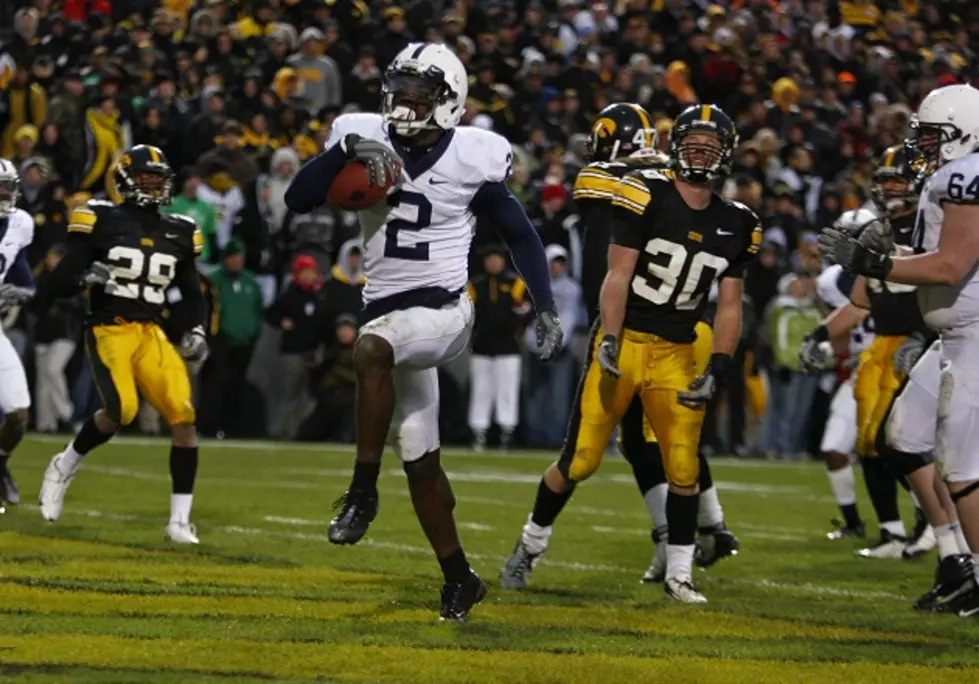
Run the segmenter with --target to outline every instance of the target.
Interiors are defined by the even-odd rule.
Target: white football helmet
[[[381,114],[399,136],[411,137],[422,131],[435,129],[450,130],[459,124],[463,115],[468,92],[468,79],[465,67],[456,55],[444,45],[420,42],[411,43],[398,54],[386,70],[382,94]]]
[[[908,141],[914,152],[911,156],[921,158],[930,165],[936,167],[969,154],[979,148],[979,90],[969,85],[957,84],[935,89],[928,94],[921,103],[916,114],[912,116],[909,124],[912,132],[912,138]]]
[[[4,159],[0,159],[0,217],[6,216],[12,213],[16,207],[20,193],[20,181],[19,174],[16,167],[10,160]]]

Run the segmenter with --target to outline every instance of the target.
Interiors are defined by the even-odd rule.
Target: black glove
[[[112,273],[110,268],[105,264],[96,260],[90,265],[88,269],[83,275],[80,282],[87,287],[94,287],[103,286],[112,279]]]
[[[606,334],[603,338],[598,350],[597,355],[598,364],[603,373],[613,378],[618,378],[622,375],[617,365],[619,351],[617,339],[614,335]]]
[[[191,373],[196,373],[207,359],[209,352],[206,336],[203,326],[197,326],[189,332],[184,334],[179,349],[180,354],[186,363]]]
[[[846,270],[869,277],[885,280],[891,268],[892,264],[889,255],[876,252],[865,247],[848,233],[831,228],[827,228],[820,235],[818,240],[820,252],[826,260],[840,265]]]
[[[707,369],[689,385],[688,390],[679,392],[677,396],[677,402],[688,408],[697,409],[705,406],[721,386],[721,380],[730,369],[733,362],[730,356],[724,354],[714,353]]]
[[[559,318],[554,310],[544,310],[538,313],[535,325],[536,338],[542,360],[547,361],[562,348],[563,334]]]
[[[895,372],[899,374],[908,374],[925,350],[926,342],[924,335],[916,331],[906,339],[894,354],[892,360],[892,364]]]
[[[365,164],[368,168],[370,185],[382,188],[392,187],[397,184],[400,174],[400,162],[394,152],[382,143],[375,140],[363,137],[355,133],[345,135],[340,144],[341,148],[349,159],[356,160]]]
[[[826,370],[827,363],[830,357],[827,348],[823,343],[828,341],[828,330],[821,324],[817,329],[803,338],[799,357],[802,371],[812,373],[820,373]]]

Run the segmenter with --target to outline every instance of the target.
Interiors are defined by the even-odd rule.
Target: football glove
[[[892,364],[895,372],[899,374],[908,374],[912,368],[923,353],[925,349],[925,338],[921,333],[915,332],[906,339],[894,354],[892,360]]]
[[[355,133],[349,133],[341,141],[341,148],[349,159],[364,163],[368,169],[370,185],[382,188],[393,187],[399,181],[400,167],[399,161],[394,152],[382,143],[359,135]]]
[[[90,265],[88,270],[83,275],[80,282],[87,287],[94,287],[103,286],[112,279],[112,273],[110,268],[106,264],[96,261]]]
[[[893,251],[894,245],[894,235],[890,220],[883,218],[873,222],[860,233],[858,240],[861,245],[867,249],[876,252],[884,254],[889,254]]]
[[[197,326],[189,332],[184,334],[179,349],[180,354],[186,363],[190,372],[195,373],[199,370],[206,360],[209,354],[209,350],[203,326]]]
[[[538,314],[535,325],[536,338],[538,347],[540,351],[540,356],[543,361],[547,361],[561,349],[563,341],[563,331],[557,313],[551,310],[543,310]]]
[[[826,260],[840,265],[846,270],[869,277],[885,280],[891,268],[892,264],[890,257],[886,254],[869,249],[860,243],[860,241],[845,232],[830,228],[826,228],[820,235],[818,239],[819,248],[822,255]]]
[[[622,375],[617,365],[619,351],[617,339],[614,335],[606,334],[603,338],[597,353],[597,358],[599,366],[602,372],[611,377],[617,379]]]
[[[720,387],[721,379],[733,363],[731,357],[725,354],[714,353],[707,369],[689,385],[688,390],[679,392],[677,396],[678,403],[690,409],[704,408],[709,401]]]
[[[799,357],[802,370],[809,373],[820,373],[826,370],[832,350],[831,345],[826,344],[828,340],[828,330],[821,324],[817,329],[804,337],[801,345]]]
[[[35,289],[17,286],[9,283],[0,284],[0,312],[4,313],[17,306],[31,299],[35,293]]]

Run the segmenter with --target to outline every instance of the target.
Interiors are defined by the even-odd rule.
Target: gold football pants
[[[854,393],[857,409],[857,439],[856,452],[862,456],[877,457],[876,442],[877,433],[883,423],[890,405],[901,385],[905,376],[894,371],[893,358],[895,353],[906,340],[907,336],[884,336],[878,335],[860,355],[854,383]]]
[[[162,415],[169,425],[194,423],[195,415],[189,378],[185,364],[160,327],[152,323],[129,322],[116,325],[93,326],[85,331],[86,352],[92,365],[94,381],[108,415],[113,421],[121,425],[129,425],[138,413],[140,394]]]
[[[616,380],[603,374],[597,361],[597,353],[603,334],[596,325],[575,401],[566,440],[559,462],[560,471],[572,481],[579,482],[588,478],[598,468],[612,433],[637,395],[642,403],[644,415],[659,441],[668,480],[681,488],[696,486],[698,475],[697,450],[704,413],[703,409],[690,409],[677,403],[677,392],[684,391],[699,374],[695,356],[695,345],[673,343],[654,335],[625,330],[621,336],[618,364],[622,376]]]

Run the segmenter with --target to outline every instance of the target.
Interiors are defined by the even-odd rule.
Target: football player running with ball
[[[114,179],[123,201],[121,205],[94,199],[73,210],[68,222],[69,248],[45,287],[40,288],[33,304],[45,312],[56,298],[74,295],[81,284],[89,288],[90,300],[84,335],[86,353],[91,364],[95,385],[104,404],[84,425],[69,445],[49,462],[40,493],[41,514],[51,522],[61,516],[65,494],[81,462],[90,451],[110,440],[120,426],[129,425],[138,413],[140,394],[165,418],[171,427],[172,445],[169,464],[172,481],[171,512],[166,537],[173,542],[199,544],[190,516],[198,459],[198,446],[188,367],[200,367],[207,355],[204,325],[205,307],[195,263],[203,248],[203,238],[192,218],[180,215],[163,215],[159,209],[170,201],[174,175],[161,149],[138,144],[123,155],[114,168]],[[163,329],[168,290],[177,287],[189,311],[190,329],[184,332],[179,350],[169,342]]]
[[[827,230],[819,239],[825,257],[858,274],[888,282],[917,286],[917,297],[925,323],[941,337],[937,402],[923,403],[920,408],[897,407],[895,419],[888,422],[889,443],[900,448],[914,448],[914,440],[901,436],[901,421],[921,423],[921,433],[928,433],[928,424],[935,420],[934,457],[951,493],[974,563],[979,559],[979,453],[976,447],[979,427],[979,226],[979,91],[967,85],[950,85],[932,91],[922,102],[911,122],[913,136],[909,145],[921,162],[936,169],[921,193],[911,241],[912,254],[896,255],[893,249],[895,236],[888,225],[874,226],[858,238],[841,231]],[[970,588],[945,607],[964,616],[979,615],[979,588],[974,579]],[[925,392],[908,395],[926,398],[930,383],[921,383]]]
[[[638,104],[621,102],[609,105],[597,115],[591,131],[589,164],[578,173],[572,195],[585,229],[583,254],[582,287],[590,324],[594,325],[598,318],[600,288],[607,272],[607,260],[615,186],[624,176],[642,170],[657,170],[669,179],[673,177],[669,156],[657,151],[657,134],[645,109]],[[637,396],[632,402],[620,426],[620,450],[632,469],[638,487],[652,519],[653,539],[656,549],[653,562],[643,577],[643,582],[662,582],[665,576],[668,529],[666,515],[667,482],[658,441],[644,415],[641,401]],[[702,534],[712,537],[698,561],[705,566],[737,551],[739,542],[726,527],[706,459],[700,456],[700,522]],[[527,525],[531,531],[542,529],[548,535],[533,545],[518,544],[500,572],[501,587],[511,589],[523,589],[535,564],[546,548],[555,520],[530,514]],[[700,371],[706,368],[711,352],[712,331],[707,321],[697,323],[696,358]]]
[[[354,352],[357,378],[357,443],[353,479],[328,530],[331,543],[353,544],[361,540],[378,511],[377,481],[384,444],[389,440],[404,467],[416,514],[445,575],[440,614],[442,620],[465,621],[472,607],[484,598],[487,587],[466,561],[453,518],[454,496],[440,462],[438,368],[467,348],[473,324],[473,305],[467,293],[469,248],[477,215],[500,230],[529,289],[537,312],[536,330],[545,360],[561,347],[562,332],[553,304],[547,261],[541,241],[519,203],[504,185],[512,167],[512,147],[502,136],[474,127],[459,127],[468,91],[466,69],[445,45],[412,43],[396,56],[385,75],[381,114],[344,114],[334,121],[326,151],[304,166],[285,195],[286,205],[302,214],[324,203],[332,181],[351,159],[366,164],[373,185],[391,188],[386,201],[359,213],[365,247],[364,323]]]
[[[738,136],[732,120],[715,105],[688,107],[675,121],[670,140],[670,155],[675,179],[656,169],[640,169],[618,180],[612,189],[612,224],[607,273],[600,294],[600,325],[594,327],[585,369],[577,393],[566,442],[558,461],[546,470],[539,487],[533,513],[507,566],[520,562],[532,568],[546,548],[551,525],[577,486],[597,470],[612,432],[638,395],[646,418],[657,438],[668,483],[666,514],[669,538],[664,588],[668,598],[694,603],[707,601],[693,585],[692,573],[698,517],[698,448],[705,407],[729,369],[741,330],[743,276],[745,268],[761,244],[761,228],[756,215],[743,205],[723,199],[712,189],[729,174]],[[715,280],[719,283],[712,352],[707,368],[698,372],[695,355],[696,329],[707,306],[708,295]]]

